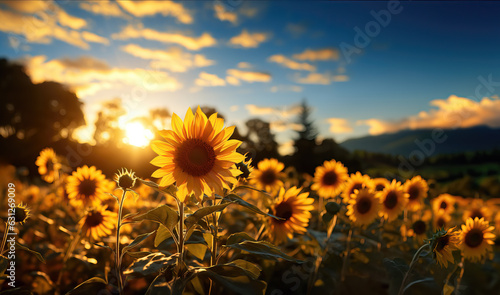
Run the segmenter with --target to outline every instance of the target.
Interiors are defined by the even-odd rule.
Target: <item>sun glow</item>
[[[135,146],[140,147],[144,147],[148,145],[150,141],[155,137],[152,131],[144,127],[145,126],[138,122],[131,122],[126,124],[124,129],[125,131],[125,137],[122,142]]]

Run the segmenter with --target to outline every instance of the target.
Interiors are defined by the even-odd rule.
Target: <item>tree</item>
[[[296,122],[302,126],[301,130],[297,131],[298,135],[294,142],[295,152],[292,157],[295,166],[298,172],[313,174],[315,169],[318,164],[315,158],[315,154],[316,140],[318,133],[313,120],[310,118],[312,113],[312,108],[308,105],[306,100],[304,99],[301,104],[301,109]]]

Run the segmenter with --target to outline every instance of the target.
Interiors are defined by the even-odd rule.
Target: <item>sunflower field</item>
[[[152,175],[138,175],[127,167],[117,167],[114,177],[105,176],[97,165],[72,168],[51,147],[41,150],[36,164],[44,185],[35,185],[15,177],[15,171],[2,171],[1,191],[2,235],[0,264],[2,294],[362,294],[500,294],[500,199],[467,198],[436,192],[427,180],[418,175],[405,179],[374,178],[356,171],[350,171],[339,161],[332,159],[316,168],[314,175],[284,172],[294,170],[276,159],[265,159],[257,163],[238,151],[241,141],[232,138],[234,126],[225,126],[224,120],[215,113],[207,117],[199,107],[195,112],[188,108],[184,119],[173,113],[171,120],[172,129],[159,131],[160,140],[151,141],[150,148],[158,155],[145,164],[157,167]]]

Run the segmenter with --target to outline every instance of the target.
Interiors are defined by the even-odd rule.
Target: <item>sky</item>
[[[312,116],[322,138],[332,137],[339,142],[349,138],[422,128],[454,128],[481,125],[500,127],[500,17],[500,2],[411,2],[253,1],[234,0],[220,1],[92,1],[58,1],[0,1],[0,56],[23,63],[35,83],[51,80],[65,84],[75,92],[84,104],[85,117],[89,126],[80,133],[82,138],[91,134],[91,127],[103,102],[119,97],[128,112],[121,123],[133,133],[141,132],[140,126],[126,125],[128,120],[147,114],[149,109],[165,107],[183,117],[188,107],[200,105],[213,106],[225,117],[228,125],[236,125],[243,129],[246,119],[257,117],[270,122],[284,153],[291,152],[290,143],[298,127],[295,120],[299,104],[304,98],[313,109]]]

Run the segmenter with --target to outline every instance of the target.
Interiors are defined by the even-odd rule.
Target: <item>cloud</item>
[[[349,80],[349,77],[346,75],[333,75],[329,73],[323,73],[325,74],[317,73],[309,73],[307,76],[303,77],[296,75],[294,78],[295,82],[302,84],[311,84],[328,85],[332,83],[333,82],[345,82]]]
[[[70,15],[68,13],[61,9],[57,9],[57,18],[59,23],[63,26],[69,27],[69,28],[77,30],[81,29],[87,26],[87,23],[84,19]]]
[[[274,93],[279,92],[301,92],[303,91],[303,87],[295,85],[280,85],[276,86],[272,86],[270,90],[270,91]]]
[[[270,122],[270,129],[276,132],[281,132],[289,130],[300,131],[304,130],[303,129],[303,125],[297,123],[282,121],[284,120],[276,120]]]
[[[214,74],[210,74],[205,72],[200,72],[199,77],[195,80],[195,84],[198,86],[204,87],[225,86],[227,82],[223,79]]]
[[[298,60],[317,61],[338,60],[339,58],[339,52],[337,49],[333,48],[327,48],[323,49],[313,50],[311,49],[307,49],[301,53],[293,55],[293,58]]]
[[[438,107],[427,111],[423,111],[414,115],[394,121],[371,118],[372,119],[358,121],[358,125],[368,125],[370,134],[375,135],[385,133],[390,133],[408,129],[437,128],[447,129],[454,128],[465,128],[480,125],[487,125],[491,127],[500,127],[500,100],[486,97],[479,101],[475,101],[470,99],[452,95],[445,99],[437,99],[430,102],[431,106]]]
[[[252,104],[248,104],[244,106],[249,112],[252,115],[274,115],[278,117],[283,118],[285,119],[296,115],[300,113],[302,109],[300,105],[296,105],[279,107],[265,107],[259,106]]]
[[[0,31],[19,35],[25,38],[25,41],[29,42],[47,44],[51,43],[54,38],[80,48],[87,49],[90,47],[88,43],[84,41],[81,33],[75,30],[65,28],[57,24],[58,18],[47,17],[47,14],[43,19],[33,16],[28,18],[26,15],[4,10],[0,10]]]
[[[237,66],[238,68],[245,69],[249,69],[253,67],[250,63],[246,62],[239,62]]]
[[[76,92],[79,97],[83,97],[97,92],[106,89],[114,87],[118,89],[129,86],[136,86],[147,91],[174,91],[179,89],[183,86],[175,79],[164,72],[147,70],[138,68],[117,68],[111,67],[104,62],[89,56],[84,56],[79,58],[73,59],[68,58],[47,60],[46,56],[42,55],[24,58],[24,63],[34,83],[40,83],[44,81],[55,81],[67,85]]]
[[[152,16],[158,14],[165,16],[171,16],[176,18],[180,22],[185,24],[189,24],[193,23],[193,18],[191,14],[182,4],[169,1],[139,1],[119,0],[118,3],[123,9],[132,15],[139,17]]]
[[[293,24],[295,23],[288,23],[285,29],[295,37],[298,37],[305,33],[307,29],[306,25],[301,23]]]
[[[330,125],[329,129],[331,133],[337,133],[335,134],[344,133],[350,133],[354,130],[353,129],[350,125],[347,119],[341,118],[327,118],[326,120]]]
[[[297,70],[315,71],[316,67],[308,63],[303,63],[297,62],[288,58],[283,55],[279,54],[272,56],[268,58],[268,61],[273,62],[280,64],[285,67],[290,69]]]
[[[238,46],[245,48],[257,48],[261,43],[266,41],[269,39],[269,35],[265,33],[249,33],[246,29],[242,30],[241,34],[236,36],[232,37],[229,42],[231,45]]]
[[[239,80],[235,77],[231,76],[227,76],[226,79],[227,83],[234,86],[237,86],[241,84]]]
[[[47,10],[48,9],[52,6],[55,5],[50,1],[15,1],[11,0],[13,1],[3,1],[2,3],[7,5],[13,9],[20,12],[27,13],[34,13]]]
[[[290,140],[280,144],[278,148],[278,151],[282,156],[291,155],[293,154],[295,150],[294,145],[294,141],[292,140]]]
[[[116,3],[106,0],[101,0],[97,1],[89,2],[84,2],[80,3],[80,8],[98,15],[113,16],[117,17],[124,16],[124,13]]]
[[[81,33],[83,38],[84,39],[89,42],[99,43],[103,44],[108,45],[110,44],[109,40],[106,38],[87,31],[84,31]]]
[[[145,48],[135,44],[129,44],[122,47],[122,50],[136,57],[144,59],[151,60],[151,67],[165,69],[175,72],[186,72],[188,69],[198,67],[206,67],[215,64],[215,61],[207,59],[204,55],[198,54],[193,54],[182,51],[182,49],[173,47],[166,50],[158,50]]]
[[[230,110],[231,112],[235,112],[235,111],[239,110],[239,105],[232,105],[231,107],[230,105]]]
[[[216,40],[208,33],[204,33],[199,37],[193,37],[184,35],[180,33],[170,33],[157,31],[153,29],[145,28],[141,25],[136,26],[128,25],[119,33],[112,34],[112,39],[118,39],[123,40],[137,38],[143,38],[149,40],[153,40],[162,42],[167,43],[172,43],[180,45],[190,50],[199,50],[205,47],[209,47],[213,46],[217,44]]]
[[[257,82],[267,82],[271,81],[272,77],[269,73],[261,72],[246,71],[242,71],[237,69],[228,69],[227,71],[227,75],[236,78],[236,79],[245,81],[250,83]]]
[[[234,12],[230,12],[226,10],[224,5],[220,3],[217,3],[214,5],[215,17],[218,19],[222,21],[228,21],[234,24],[237,23],[238,19],[238,14]]]

